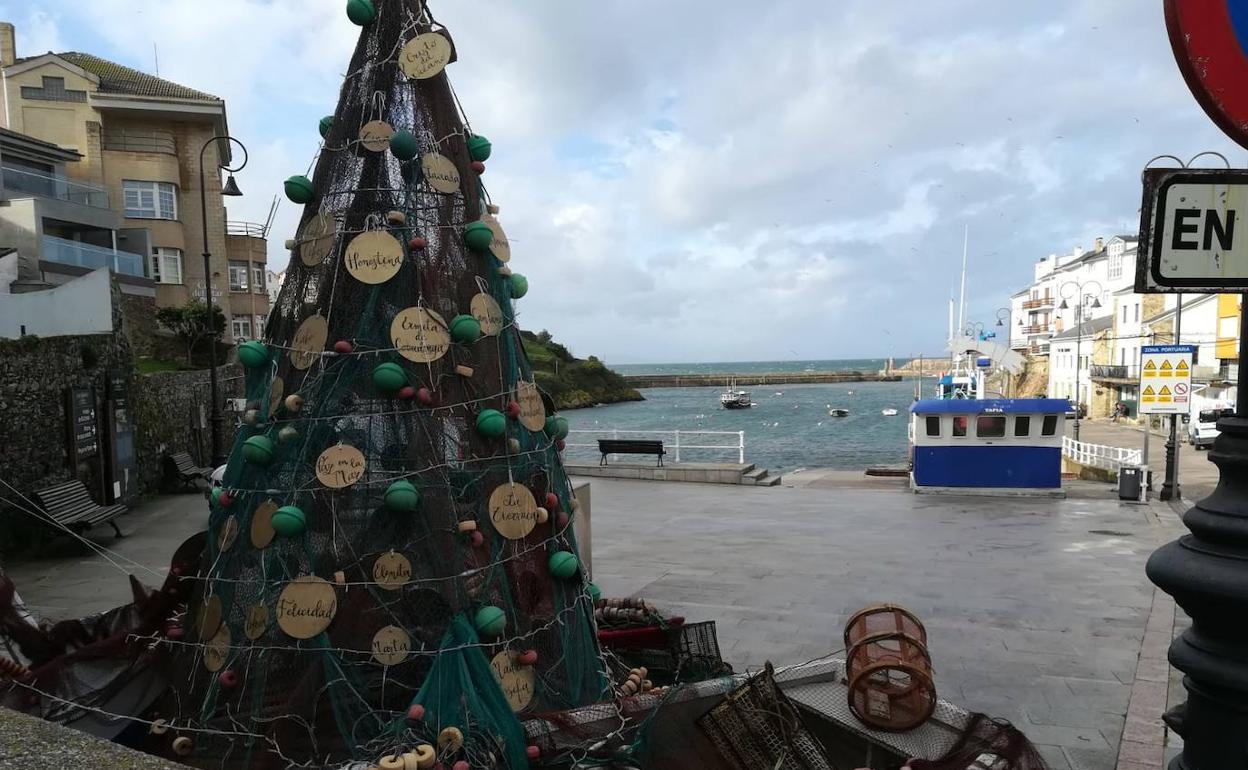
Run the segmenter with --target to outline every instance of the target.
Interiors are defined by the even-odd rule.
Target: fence
[[[139,277],[145,277],[145,269],[143,257],[136,254],[45,235],[43,239],[43,249],[42,258],[49,261],[92,269],[108,268],[117,273]]]
[[[29,194],[102,209],[109,209],[109,195],[107,189],[87,184],[71,181],[65,178],[6,166],[0,172],[3,178],[3,188],[13,192]]]
[[[1130,449],[1077,441],[1068,436],[1063,436],[1062,451],[1064,456],[1083,466],[1099,468],[1116,472],[1124,465],[1138,465],[1142,463],[1142,451],[1138,449]]]
[[[736,454],[738,463],[745,463],[745,431],[715,431],[682,430],[663,431],[601,429],[597,430],[570,430],[566,446],[568,450],[581,450],[578,454],[598,456],[597,439],[663,440],[665,450],[674,462],[680,462],[682,450],[696,452],[699,456],[712,455]],[[719,439],[702,437],[730,437],[731,441],[710,444],[689,442],[721,441]]]

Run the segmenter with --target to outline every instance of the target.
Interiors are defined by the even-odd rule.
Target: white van
[[[1206,402],[1201,404],[1199,409],[1194,408],[1188,422],[1188,439],[1190,444],[1197,449],[1211,447],[1219,433],[1216,424],[1219,419],[1225,416],[1231,416],[1235,413],[1233,409],[1222,404],[1211,404]]]

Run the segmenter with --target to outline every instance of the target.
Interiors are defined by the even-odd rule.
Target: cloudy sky
[[[580,355],[596,354],[613,363],[831,358],[934,353],[943,348],[948,298],[956,285],[964,225],[970,230],[970,316],[995,324],[995,310],[1028,281],[1036,258],[1138,228],[1139,170],[1155,154],[1220,150],[1242,164],[1246,156],[1211,124],[1189,95],[1168,48],[1160,0],[775,0],[769,3],[738,0],[432,0],[433,11],[454,35],[460,57],[449,73],[474,128],[495,143],[486,179],[513,244],[513,267],[530,277],[532,289],[519,306],[524,327],[548,329]],[[0,16],[17,24],[19,55],[79,49],[153,72],[157,53],[161,76],[225,97],[232,132],[251,148],[252,161],[239,180],[247,196],[231,206],[231,218],[262,221],[284,178],[307,169],[318,146],[317,119],[332,111],[357,35],[339,0],[0,0]],[[284,202],[271,240],[270,267],[282,270],[299,211]]]

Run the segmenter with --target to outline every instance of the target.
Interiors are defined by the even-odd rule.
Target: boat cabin
[[[915,402],[911,408],[912,487],[925,488],[1059,489],[1061,485],[1061,451],[1069,402],[1065,399],[926,399]]]

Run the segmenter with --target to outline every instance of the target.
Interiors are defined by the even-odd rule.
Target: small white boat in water
[[[897,416],[899,411],[895,408],[886,408],[881,411],[882,416]]]
[[[849,410],[842,408],[833,408],[828,410],[828,415],[835,417],[845,417],[849,415]]]

